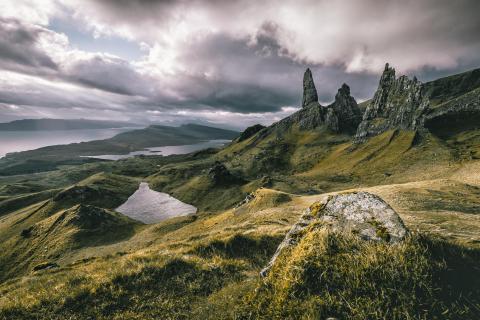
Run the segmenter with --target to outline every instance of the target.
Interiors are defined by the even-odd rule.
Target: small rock
[[[45,270],[54,268],[58,268],[59,266],[58,264],[51,262],[47,262],[45,263],[44,263],[37,265],[33,268],[33,271]]]

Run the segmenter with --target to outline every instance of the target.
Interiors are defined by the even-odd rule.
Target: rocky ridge
[[[345,133],[354,135],[354,143],[360,143],[365,141],[370,137],[375,136],[389,130],[416,130],[424,133],[437,119],[444,122],[459,117],[463,119],[466,113],[470,119],[473,114],[474,119],[480,118],[480,108],[479,103],[480,91],[480,69],[467,72],[462,74],[436,80],[424,84],[415,77],[410,78],[405,75],[396,76],[396,70],[387,63],[380,79],[378,87],[373,97],[369,102],[364,104],[365,109],[361,109],[351,94],[348,84],[343,84],[335,96],[334,102],[326,106],[322,106],[318,101],[318,96],[311,70],[306,70],[303,79],[303,88],[302,109],[272,126],[285,131],[296,124],[301,130],[311,130],[324,126],[336,133]],[[441,96],[439,91],[444,92],[448,91]],[[428,120],[429,126],[425,125]]]
[[[378,88],[372,100],[367,107],[363,115],[362,121],[358,127],[355,137],[355,142],[360,142],[364,141],[369,137],[377,135],[391,129],[415,130],[423,127],[425,116],[429,109],[430,104],[427,92],[421,82],[415,78],[411,79],[404,75],[396,78],[395,69],[391,67],[387,63],[380,79]]]
[[[328,111],[332,110],[329,115],[327,112],[327,124],[334,132],[340,132],[355,133],[356,130],[362,119],[362,113],[355,99],[350,95],[350,87],[344,83],[335,96],[335,101],[330,105],[326,107]]]
[[[245,129],[240,135],[237,139],[237,142],[240,142],[246,140],[254,135],[258,132],[262,130],[267,127],[260,124],[255,124]]]

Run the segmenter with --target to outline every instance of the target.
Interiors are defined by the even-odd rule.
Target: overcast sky
[[[151,1],[139,0],[0,0],[0,122],[26,118],[80,118],[125,120],[133,122],[175,124],[194,122],[241,129],[254,123],[270,124],[295,111],[300,104],[303,73],[306,67],[312,68],[321,104],[330,102],[342,83],[348,83],[356,100],[362,101],[372,96],[385,62],[390,62],[399,73],[414,74],[423,82],[437,77],[480,67],[480,0],[355,0],[270,0],[266,1],[180,0]]]

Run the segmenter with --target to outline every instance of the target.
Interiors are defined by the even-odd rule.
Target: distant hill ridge
[[[109,154],[126,154],[130,152],[146,148],[153,147],[184,145],[194,144],[209,140],[232,140],[238,137],[240,133],[235,131],[195,124],[185,124],[178,127],[159,125],[151,125],[145,128],[128,131],[119,134],[109,139],[92,141],[62,145],[54,145],[32,150],[7,154],[6,157],[0,160],[0,175],[12,175],[22,173],[29,173],[47,171],[57,168],[57,165],[66,164],[76,164],[95,160],[87,158],[82,158],[82,156],[89,156]]]
[[[118,121],[88,120],[90,119],[52,119],[47,118],[43,119],[29,119],[17,120],[6,123],[0,123],[0,131],[43,131],[66,130],[93,129],[122,128],[127,127],[140,127],[141,125],[133,123]]]

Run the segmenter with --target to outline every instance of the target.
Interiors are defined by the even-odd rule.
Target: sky
[[[474,0],[265,0],[261,1],[185,0],[0,0],[0,122],[29,118],[80,118],[130,121],[135,123],[177,125],[190,122],[240,129],[256,123],[268,125],[298,110],[301,101],[303,73],[308,66],[312,69],[321,104],[330,103],[342,83],[348,84],[354,97],[360,102],[370,98],[375,91],[380,74],[386,62],[395,67],[398,74],[416,75],[421,81],[428,81],[439,77],[480,67],[480,1]]]

